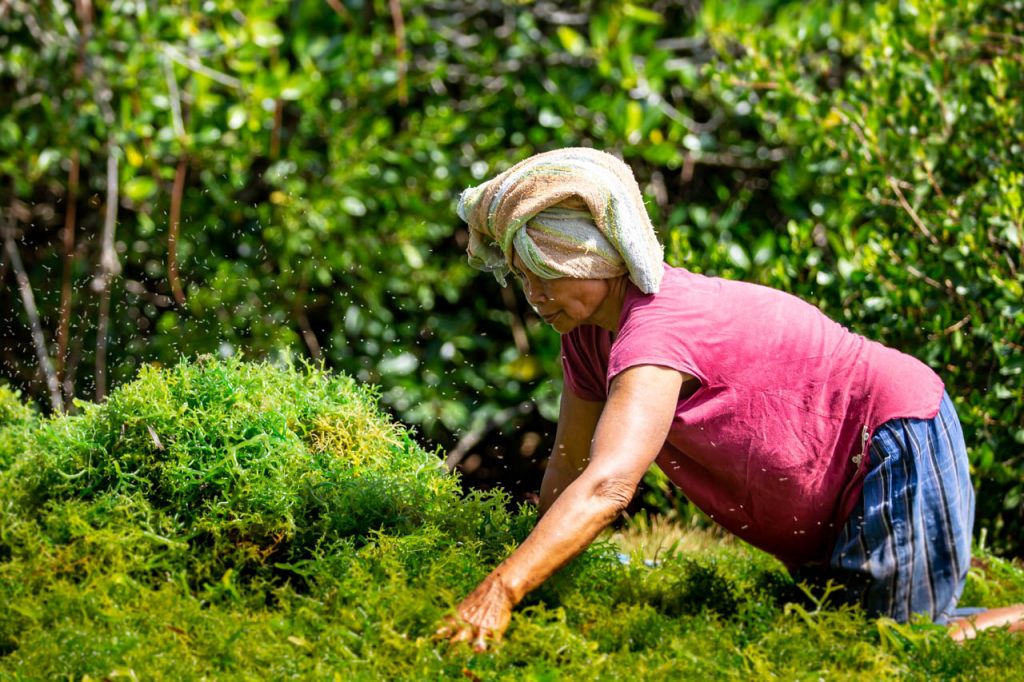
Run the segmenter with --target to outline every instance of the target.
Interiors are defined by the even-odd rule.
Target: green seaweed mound
[[[422,449],[406,430],[379,411],[374,393],[346,376],[260,364],[204,359],[165,370],[147,366],[136,380],[117,391],[102,405],[83,404],[81,415],[52,419],[29,431],[30,411],[4,407],[10,426],[19,428],[22,446],[0,478],[0,494],[8,503],[0,529],[3,551],[9,556],[35,556],[60,546],[58,573],[88,581],[93,573],[113,572],[156,583],[170,575],[193,588],[222,579],[226,571],[273,584],[290,580],[303,562],[359,547],[381,531],[402,535],[432,524],[449,533],[463,533],[484,510],[509,523],[498,498],[476,498],[468,517],[452,517],[452,507],[463,504],[458,481],[444,470],[439,457]]]
[[[23,449],[28,436],[30,426],[35,422],[37,415],[33,408],[22,401],[21,393],[12,389],[0,383],[0,471],[6,468]]]
[[[598,542],[527,599],[516,611],[505,643],[481,655],[431,638],[441,619],[526,535],[535,520],[531,509],[510,510],[502,492],[462,494],[458,479],[443,470],[439,453],[428,452],[379,409],[375,393],[348,377],[315,369],[202,358],[170,368],[148,367],[101,405],[80,404],[80,414],[42,419],[12,391],[0,390],[0,679],[620,679],[630,675],[645,679],[782,677],[786,678],[993,675],[1020,667],[1020,643],[1011,635],[996,633],[967,648],[950,643],[939,626],[870,621],[857,611],[820,609],[820,595],[801,595],[774,559],[736,543],[685,553],[671,547],[646,566],[640,554],[623,564],[610,542]],[[976,601],[1001,604],[1024,597],[1024,570],[990,556],[968,586]]]

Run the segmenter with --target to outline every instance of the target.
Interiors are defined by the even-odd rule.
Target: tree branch
[[[63,235],[63,245],[64,251],[61,302],[57,341],[56,372],[62,388],[65,400],[72,404],[74,395],[74,383],[66,373],[72,309],[74,304],[72,284],[75,255],[75,236],[77,212],[77,199],[80,177],[80,151],[76,148],[72,151],[66,199],[66,208]],[[74,0],[75,11],[81,26],[80,30],[76,29],[77,45],[77,58],[73,73],[75,86],[79,86],[85,74],[86,48],[91,33],[93,19],[91,0]],[[75,23],[68,20],[69,34]]]
[[[534,403],[529,401],[525,401],[514,406],[508,407],[498,411],[490,418],[484,421],[464,435],[450,451],[445,463],[449,471],[454,470],[462,460],[489,432],[513,418],[519,416],[524,416],[532,412],[536,407]]]
[[[176,168],[171,200],[169,221],[167,265],[168,277],[175,300],[179,306],[185,307],[186,299],[180,282],[177,259],[177,245],[180,227],[180,218],[187,167],[187,156],[183,151]]]
[[[232,88],[241,89],[241,82],[240,80],[215,70],[204,65],[199,60],[187,55],[180,53],[175,46],[167,44],[162,47],[166,55],[176,62],[194,72],[208,77],[217,82]]]
[[[327,3],[338,15],[347,20],[351,20],[351,15],[347,9],[340,0],[326,0]]]
[[[394,28],[396,47],[396,54],[398,82],[398,96],[400,104],[404,105],[408,104],[408,88],[406,75],[408,67],[408,58],[406,53],[404,21],[399,0],[388,0]]]
[[[112,140],[108,143],[107,176],[107,200],[98,272],[92,283],[93,290],[101,292],[100,308],[97,329],[96,372],[96,401],[101,401],[105,398],[107,389],[106,364],[111,293],[113,280],[121,271],[115,248],[115,236],[119,197],[119,174],[116,148]]]
[[[518,311],[516,299],[511,287],[500,287],[503,302],[510,315],[510,324],[514,343],[520,356],[526,356],[530,351],[528,337],[521,317]]]
[[[899,182],[892,176],[887,176],[888,183],[896,195],[902,207],[910,216],[915,224],[932,243],[938,246],[940,242],[924,223],[910,204],[908,203],[899,187]]]
[[[40,366],[44,373],[52,407],[55,412],[64,412],[64,406],[59,383],[48,350],[41,322],[28,275],[21,260],[18,249],[13,237],[13,229],[9,226],[1,228],[6,254],[14,270],[26,313],[29,320],[33,341]]]
[[[1,292],[5,281],[8,268],[8,263],[6,254],[6,250],[0,253],[0,290]]]
[[[72,276],[74,267],[76,212],[80,167],[79,153],[77,149],[72,152],[68,183],[63,240],[64,253],[59,325],[58,330],[56,361],[56,374],[63,384],[64,371],[67,355],[72,306],[73,302]],[[71,395],[65,396],[70,399]]]
[[[311,325],[304,309],[301,307],[296,310],[296,317],[304,340],[311,355],[317,362],[321,362],[323,358],[321,346]]]
[[[168,87],[169,99],[172,116],[172,122],[175,135],[179,140],[183,141],[185,136],[185,130],[183,120],[180,94],[173,68],[169,61],[163,60],[164,64],[165,76]]]

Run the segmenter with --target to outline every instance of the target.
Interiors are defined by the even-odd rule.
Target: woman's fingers
[[[464,642],[470,644],[475,651],[480,652],[487,650],[490,641],[499,641],[509,623],[513,603],[500,579],[492,576],[482,582],[457,608],[456,613],[446,616],[434,636],[435,641],[444,639],[453,644]]]
[[[460,628],[449,638],[449,642],[452,643],[468,642],[473,638],[475,627],[471,625],[467,624]]]
[[[493,638],[490,631],[485,628],[479,628],[478,633],[473,642],[473,648],[475,652],[480,653],[486,651],[488,645],[486,641]]]
[[[451,644],[470,643],[475,652],[482,652],[487,650],[489,641],[497,639],[493,631],[488,628],[474,625],[464,621],[458,621],[454,616],[446,616],[442,625],[437,629],[432,637],[432,641],[439,642],[446,641]]]

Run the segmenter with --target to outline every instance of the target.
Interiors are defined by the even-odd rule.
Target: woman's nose
[[[547,297],[543,294],[542,287],[530,277],[526,277],[523,281],[524,292],[528,301],[532,304],[536,304],[546,301]]]

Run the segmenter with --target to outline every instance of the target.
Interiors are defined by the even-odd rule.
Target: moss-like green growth
[[[0,471],[4,470],[24,448],[24,444],[28,437],[27,432],[38,416],[33,406],[22,401],[21,393],[0,383]]]
[[[79,416],[41,419],[1,391],[0,443],[14,442],[0,471],[0,678],[37,679],[169,678],[276,679],[293,676],[310,679],[588,679],[781,676],[787,678],[928,676],[997,678],[1023,663],[1019,638],[998,631],[965,646],[954,645],[937,626],[870,621],[855,611],[823,609],[796,588],[775,561],[736,542],[683,552],[662,547],[655,567],[645,566],[636,536],[632,563],[619,562],[615,544],[599,542],[529,598],[514,617],[506,642],[482,656],[431,640],[439,621],[530,530],[532,510],[509,511],[502,493],[462,495],[457,481],[402,428],[379,411],[374,393],[348,378],[311,369],[202,359],[167,369],[148,368],[101,405],[83,405]],[[1024,571],[989,556],[973,575],[969,595],[981,602],[1024,600]]]

